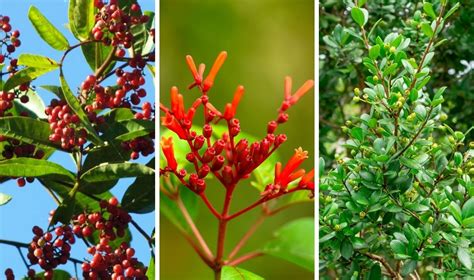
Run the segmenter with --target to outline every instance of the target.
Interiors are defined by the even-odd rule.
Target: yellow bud
[[[433,224],[434,222],[434,218],[430,216],[428,219],[428,223]]]
[[[356,87],[354,90],[354,93],[357,97],[360,93],[360,89]]]
[[[395,53],[396,51],[396,49],[393,45],[391,48],[390,46],[390,51],[391,53]]]
[[[366,214],[364,211],[362,211],[359,213],[359,217],[362,219],[365,218]]]

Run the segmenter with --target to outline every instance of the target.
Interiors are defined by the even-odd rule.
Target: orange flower
[[[312,88],[313,88],[314,84],[314,82],[313,80],[309,80],[305,82],[291,97],[289,101],[292,105],[294,104]]]
[[[314,190],[314,168],[309,172],[307,173],[303,176],[298,184],[298,187],[302,187],[304,186],[309,189]]]
[[[238,105],[239,104],[243,94],[244,94],[244,87],[240,85],[239,85],[236,90],[234,94],[234,97],[232,103],[227,103],[226,106],[224,114],[224,119],[229,120],[233,118],[235,116]]]
[[[196,85],[200,85],[202,81],[202,75],[199,74],[193,59],[192,56],[188,55],[186,57],[186,62],[193,76]]]
[[[161,117],[162,123],[162,125],[166,126],[169,129],[176,133],[180,138],[181,139],[187,139],[186,134],[186,133],[181,126],[178,121],[174,116],[167,112],[165,116],[163,117]]]
[[[223,64],[227,56],[227,52],[223,51],[218,55],[218,56],[213,65],[208,75],[205,79],[203,83],[203,88],[201,89],[205,92],[206,92],[212,87],[216,76],[219,70]]]
[[[284,95],[285,99],[289,99],[291,96],[292,82],[292,78],[290,76],[286,76],[285,78],[284,85]]]
[[[275,184],[279,184],[281,187],[285,187],[292,181],[304,175],[304,171],[299,170],[294,172],[308,156],[307,157],[308,151],[303,151],[301,147],[297,148],[299,149],[295,149],[295,154],[292,156],[283,169],[277,176],[275,180]]]
[[[168,164],[167,166],[173,170],[176,170],[177,168],[177,162],[174,154],[172,137],[167,138],[163,137],[160,143],[162,148],[163,154],[164,154]]]

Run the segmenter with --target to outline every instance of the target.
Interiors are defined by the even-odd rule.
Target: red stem
[[[232,266],[236,266],[241,263],[249,260],[256,257],[261,256],[264,254],[261,252],[252,252],[238,258],[233,261],[230,262],[226,265]]]
[[[220,280],[220,276],[222,265],[222,258],[224,253],[225,241],[227,226],[228,219],[226,219],[229,212],[232,195],[236,185],[227,186],[225,199],[223,209],[221,214],[221,218],[219,220],[218,235],[217,246],[217,250],[215,262],[216,266],[215,271],[215,278]]]
[[[246,243],[248,240],[255,232],[258,228],[263,222],[265,220],[266,216],[262,215],[256,221],[245,234],[242,238],[229,255],[227,259],[232,260],[237,254],[240,250]]]
[[[208,199],[204,192],[200,194],[201,197],[204,202],[213,215],[217,218],[220,219],[222,218],[221,214],[216,211],[218,210],[216,210]]]

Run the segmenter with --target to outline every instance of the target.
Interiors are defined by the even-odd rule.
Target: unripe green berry
[[[359,213],[359,217],[362,219],[365,218],[366,214],[364,211],[362,211]]]
[[[433,150],[434,149],[438,148],[438,144],[437,143],[433,143],[431,146]]]
[[[341,230],[341,226],[338,224],[337,223],[334,227],[334,229],[336,232]]]
[[[458,175],[461,176],[463,175],[463,172],[462,168],[457,168],[456,170]]]
[[[353,99],[354,102],[359,102],[360,101],[360,97],[356,96],[354,96]]]
[[[428,223],[433,224],[434,223],[434,219],[431,215],[428,219]]]
[[[470,142],[469,144],[469,148],[472,149],[474,149],[474,142]]]
[[[443,113],[442,113],[439,118],[440,121],[442,122],[446,121],[448,117],[447,114]]]
[[[451,144],[455,144],[456,142],[455,138],[453,136],[449,136],[448,139]]]
[[[474,168],[470,168],[469,170],[469,174],[472,175],[474,175]]]
[[[390,48],[390,53],[395,53],[396,52],[396,48],[393,46],[391,47]]]
[[[342,126],[341,128],[344,133],[348,133],[349,132],[349,128],[346,126]]]
[[[354,90],[354,93],[357,97],[360,93],[360,89],[356,87]]]
[[[373,76],[373,80],[376,82],[380,80],[379,79],[378,76]]]
[[[326,195],[325,202],[328,203],[332,202],[332,197],[328,195],[327,197]]]

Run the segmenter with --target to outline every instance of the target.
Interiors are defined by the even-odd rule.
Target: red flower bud
[[[270,121],[267,126],[267,133],[269,134],[273,134],[275,131],[278,125],[277,122],[273,121]]]
[[[205,142],[205,137],[201,135],[200,135],[196,137],[194,141],[194,148],[197,150],[201,149],[201,148]]]
[[[200,169],[198,173],[199,178],[203,178],[207,176],[210,171],[210,167],[206,164],[204,164]]]
[[[219,155],[215,157],[212,163],[211,169],[212,171],[216,171],[222,168],[223,164],[224,166],[225,158],[221,155]]]
[[[211,125],[207,124],[206,123],[203,127],[203,136],[206,138],[210,138],[212,135],[212,129]]]
[[[227,165],[223,167],[222,173],[222,177],[225,184],[229,184],[233,182],[233,171],[231,166]]]
[[[220,154],[223,150],[225,146],[225,144],[224,140],[220,139],[216,141],[213,146],[216,155]]]
[[[213,147],[209,147],[204,153],[203,158],[202,156],[202,161],[203,163],[207,163],[213,160],[215,156],[215,151]]]

